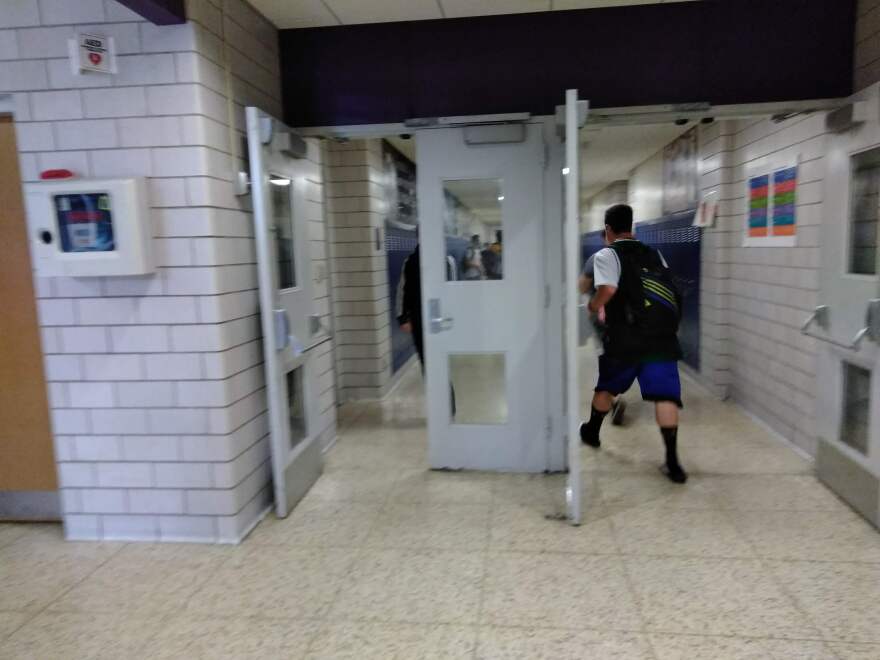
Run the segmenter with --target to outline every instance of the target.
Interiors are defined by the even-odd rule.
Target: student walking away
[[[420,362],[424,371],[424,354],[421,309],[420,260],[420,247],[418,244],[413,252],[405,259],[398,283],[395,302],[396,308],[395,313],[400,328],[411,335]]]
[[[482,280],[484,275],[481,254],[480,235],[473,235],[470,244],[466,249],[462,261],[462,265],[463,279],[472,281],[477,280]]]
[[[581,295],[590,296],[594,295],[596,291],[594,283],[594,265],[596,252],[588,257],[578,281],[578,287]],[[624,424],[625,413],[627,405],[622,395],[614,398],[610,411],[612,424],[618,426]],[[597,336],[601,337],[604,330],[604,308],[599,314],[590,316],[590,320],[594,327]]]
[[[666,459],[662,471],[674,483],[686,483],[687,476],[678,459],[677,442],[681,388],[677,362],[682,356],[677,334],[681,313],[681,298],[673,282],[668,266],[660,253],[635,239],[632,232],[633,212],[629,205],[617,205],[608,209],[605,216],[606,247],[597,253],[594,263],[594,280],[596,291],[589,304],[590,313],[597,314],[604,308],[603,354],[599,360],[599,377],[592,403],[591,419],[581,426],[581,437],[584,443],[596,448],[601,446],[599,432],[603,419],[611,409],[613,397],[625,393],[638,378],[643,400],[655,402],[656,419],[666,448]]]

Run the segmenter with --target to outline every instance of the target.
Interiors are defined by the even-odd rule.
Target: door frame
[[[563,303],[565,296],[563,265],[558,258],[562,243],[563,189],[560,175],[564,160],[564,149],[559,130],[563,128],[560,104],[555,115],[530,115],[526,121],[543,123],[547,148],[544,175],[544,248],[546,296],[549,303],[545,308],[544,320],[546,331],[547,406],[551,439],[547,446],[547,470],[554,472],[564,471],[568,465],[566,438],[565,394],[561,375],[563,367]],[[693,121],[705,118],[726,119],[757,117],[778,114],[834,110],[845,104],[847,99],[811,99],[796,101],[749,104],[735,104],[711,106],[706,104],[614,107],[590,110],[584,125],[614,125],[664,123],[684,117]],[[418,129],[417,124],[408,121],[399,123],[301,127],[297,129],[302,135],[332,138],[365,139],[412,133]],[[493,116],[476,116],[470,118],[456,117],[457,125],[469,118],[477,123],[492,123]],[[443,123],[450,118],[435,118],[435,125]],[[493,118],[500,121],[503,115]]]
[[[562,244],[562,260],[565,270],[561,279],[564,287],[564,320],[565,400],[566,424],[565,433],[568,467],[565,495],[566,517],[571,525],[580,525],[582,518],[582,489],[580,425],[581,398],[587,393],[581,392],[579,369],[579,338],[580,316],[583,312],[579,304],[579,293],[576,285],[581,269],[581,213],[580,168],[582,151],[580,137],[580,129],[587,117],[588,103],[584,101],[583,122],[581,118],[581,104],[577,89],[566,90],[563,127],[565,138],[565,168],[562,172],[565,192],[564,237]]]
[[[0,485],[0,520],[35,521],[58,521],[63,518],[57,476],[57,459],[54,448],[54,433],[51,422],[51,408],[48,396],[48,387],[42,365],[43,348],[39,320],[37,316],[30,245],[15,130],[15,103],[12,95],[0,93],[0,120],[10,131],[12,168],[4,170],[4,197],[9,196],[7,207],[12,217],[19,216],[24,233],[19,236],[21,243],[14,235],[12,247],[21,250],[18,256],[14,254],[8,264],[24,279],[14,287],[23,305],[18,308],[18,314],[12,313],[10,317],[33,326],[33,336],[21,338],[30,344],[19,358],[25,357],[28,365],[36,367],[36,372],[27,387],[29,398],[19,410],[27,423],[29,413],[35,416],[29,422],[43,427],[29,429],[27,441],[18,448],[19,461],[12,461],[5,472],[3,481]],[[16,429],[14,424],[7,432]]]

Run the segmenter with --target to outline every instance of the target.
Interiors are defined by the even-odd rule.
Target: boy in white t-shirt
[[[605,217],[607,247],[597,253],[594,260],[594,283],[596,290],[589,303],[589,311],[604,319],[603,341],[604,352],[599,361],[599,378],[595,389],[590,420],[581,426],[581,441],[597,449],[601,446],[599,431],[604,418],[612,408],[614,397],[621,395],[638,379],[643,399],[655,403],[656,418],[666,449],[666,460],[662,470],[672,482],[684,484],[688,477],[678,459],[677,440],[681,391],[677,362],[681,357],[681,349],[676,335],[681,313],[681,301],[665,261],[658,251],[637,241],[632,233],[633,215],[631,206],[620,204],[607,209]]]

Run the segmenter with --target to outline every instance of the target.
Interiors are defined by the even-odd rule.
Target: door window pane
[[[281,289],[288,289],[296,286],[294,250],[293,222],[291,200],[292,187],[290,178],[272,175],[270,179],[271,200],[277,247],[277,253],[279,276],[279,285]]]
[[[875,149],[852,156],[852,197],[850,215],[848,272],[855,274],[873,275],[877,273],[878,241],[878,215],[880,215],[880,159],[880,149]]]
[[[501,179],[444,180],[444,223],[447,281],[468,281],[499,280],[503,278],[502,221],[503,188]]]
[[[454,424],[504,424],[508,418],[508,410],[506,394],[505,357],[504,353],[474,353],[470,354],[449,354],[449,360],[451,416]]]
[[[286,374],[290,429],[290,448],[292,449],[306,437],[306,424],[302,368],[297,368]]]
[[[843,405],[840,441],[862,453],[867,455],[868,445],[868,430],[870,403],[871,374],[869,370],[843,362]]]

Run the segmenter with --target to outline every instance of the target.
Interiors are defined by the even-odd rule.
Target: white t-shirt
[[[621,266],[619,258],[616,252],[611,247],[606,247],[596,253],[594,263],[594,286],[597,288],[604,285],[609,285],[614,287],[618,287],[621,274]],[[661,261],[666,268],[668,266],[662,254],[658,251]],[[619,239],[614,243],[631,240],[634,239]]]

